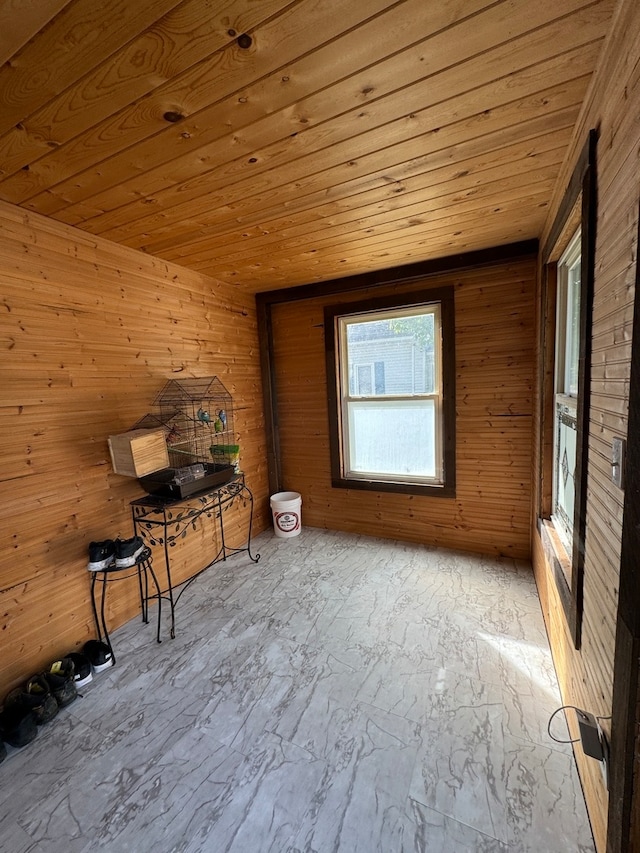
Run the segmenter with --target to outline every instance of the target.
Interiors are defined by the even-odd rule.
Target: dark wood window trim
[[[342,488],[455,498],[455,341],[454,288],[449,286],[415,291],[403,296],[398,294],[354,302],[345,302],[324,308],[325,348],[329,417],[329,429],[332,484],[333,488]],[[442,343],[443,463],[444,485],[431,485],[396,483],[380,480],[347,479],[342,475],[339,383],[337,373],[337,346],[335,338],[335,318],[339,316],[411,306],[430,304],[439,302],[441,313]]]
[[[541,415],[540,480],[543,485],[541,490],[538,523],[542,544],[549,563],[576,650],[581,647],[586,520],[587,466],[588,457],[592,309],[593,301],[595,261],[595,238],[597,215],[596,170],[597,131],[592,129],[584,146],[541,254],[543,281],[543,309],[548,321],[541,324],[541,372]],[[575,499],[572,553],[567,555],[554,532],[550,521],[551,495],[549,476],[549,449],[554,443],[550,440],[553,430],[553,371],[549,371],[549,352],[553,353],[555,344],[555,300],[556,263],[569,238],[579,225],[581,229],[581,286],[579,367],[578,376],[577,447],[575,477]],[[571,562],[571,585],[567,581],[561,566],[568,556]]]

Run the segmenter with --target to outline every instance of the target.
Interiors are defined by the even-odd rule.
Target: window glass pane
[[[404,401],[352,401],[347,404],[347,417],[349,424],[349,473],[388,475],[435,478],[437,474],[436,460],[437,456],[436,407],[435,399]]]
[[[387,319],[346,321],[347,361],[350,396],[380,396],[434,393],[436,381],[434,358],[435,322],[433,311],[425,313],[416,312]]]
[[[580,300],[581,271],[580,266],[580,257],[567,269],[567,299],[566,328],[565,379],[565,392],[576,397],[578,392],[578,368],[579,346]]]
[[[575,498],[575,475],[577,444],[577,425],[575,408],[558,402],[556,409],[556,427],[554,467],[555,471],[555,494],[553,515],[556,527],[566,549],[570,554],[572,545]]]
[[[552,516],[556,529],[568,553],[572,551],[575,499],[575,473],[577,453],[577,410],[580,339],[581,249],[581,232],[577,231],[558,263],[557,329],[555,358],[556,362],[556,389],[554,441],[554,466]]]

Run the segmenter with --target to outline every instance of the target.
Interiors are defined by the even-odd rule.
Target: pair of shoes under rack
[[[119,539],[113,540],[106,540],[99,542],[90,542],[89,547],[89,560],[87,568],[90,571],[104,571],[110,568],[126,568],[135,565],[138,558],[146,548],[140,537],[135,536],[130,539],[124,540]]]

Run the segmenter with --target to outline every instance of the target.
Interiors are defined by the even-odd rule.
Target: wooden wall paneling
[[[625,496],[621,547],[618,607],[615,648],[615,670],[613,676],[613,718],[611,726],[611,794],[609,806],[608,853],[632,853],[638,849],[638,826],[637,812],[640,807],[640,778],[637,751],[640,740],[640,593],[637,581],[637,556],[640,545],[640,444],[636,437],[640,428],[640,267],[637,263],[637,250],[640,245],[640,215],[639,211],[636,236],[636,275],[634,297],[633,338],[630,376],[628,442],[625,470]]]
[[[572,650],[560,616],[561,611],[547,565],[541,551],[539,537],[534,533],[534,567],[564,701],[606,717],[613,712],[614,721],[603,720],[603,728],[617,745],[609,799],[597,764],[576,748],[576,757],[599,853],[617,853],[628,849],[630,827],[620,807],[628,808],[631,752],[628,723],[635,719],[633,679],[637,677],[637,656],[619,623],[617,646],[614,636],[619,600],[622,525],[621,506],[633,501],[628,492],[623,495],[610,481],[611,440],[615,436],[631,436],[627,421],[632,310],[636,264],[638,178],[637,153],[640,136],[640,92],[637,63],[637,45],[640,38],[640,10],[634,2],[619,2],[610,34],[579,118],[570,150],[558,182],[543,235],[547,237],[563,192],[588,128],[599,126],[598,188],[599,192],[592,344],[592,364],[594,387],[591,401],[584,578],[584,607],[582,651]],[[622,684],[629,688],[625,700]]]
[[[316,370],[324,349],[322,309],[325,303],[346,301],[348,293],[271,305],[278,402],[279,432],[282,460],[282,487],[302,492],[308,524],[357,531],[470,550],[522,557],[529,555],[531,406],[533,335],[532,311],[534,262],[515,260],[512,264],[433,276],[421,287],[456,285],[457,446],[458,450],[456,498],[448,499],[377,493],[356,493],[351,490],[332,489],[330,478],[326,378]],[[407,289],[415,292],[417,283],[376,288],[375,295]],[[492,362],[503,378],[496,384],[496,373],[483,371]],[[484,453],[473,444],[478,437],[484,440]],[[491,530],[486,526],[487,506],[491,506]],[[511,346],[502,342],[508,327]]]
[[[293,300],[313,299],[319,296],[332,298],[344,292],[357,292],[387,284],[391,289],[400,282],[406,283],[454,271],[473,270],[480,266],[498,262],[516,261],[530,256],[537,251],[537,242],[530,241],[489,251],[474,252],[435,259],[427,262],[404,265],[362,275],[349,276],[318,285],[312,284],[301,286],[291,290],[279,290],[257,294],[256,299],[260,341],[263,387],[271,391],[265,395],[265,421],[270,491],[274,493],[283,490],[278,428],[278,380],[275,373],[272,306]],[[280,386],[288,380],[280,376]],[[290,334],[296,334],[296,329],[292,329]]]
[[[112,473],[106,436],[127,430],[147,411],[166,379],[177,375],[196,376],[219,375],[234,397],[242,466],[256,498],[255,533],[269,524],[261,394],[254,299],[224,284],[1,203],[0,261],[5,269],[0,307],[0,389],[0,467],[3,484],[0,550],[3,653],[0,662],[0,690],[4,691],[93,635],[86,564],[88,541],[133,535],[129,501],[142,493],[136,481]],[[110,587],[108,603],[110,626],[138,615],[138,594],[134,583]],[[195,532],[177,552],[176,577],[200,565],[211,544],[205,533]],[[234,545],[242,530],[241,510],[230,515],[229,540]]]

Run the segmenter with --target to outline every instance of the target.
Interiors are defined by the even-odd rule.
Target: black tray
[[[235,473],[234,466],[228,464],[204,463],[206,472],[204,477],[186,483],[180,484],[173,482],[176,470],[172,468],[164,469],[139,478],[139,483],[148,494],[174,499],[183,498],[224,485],[232,479]]]

